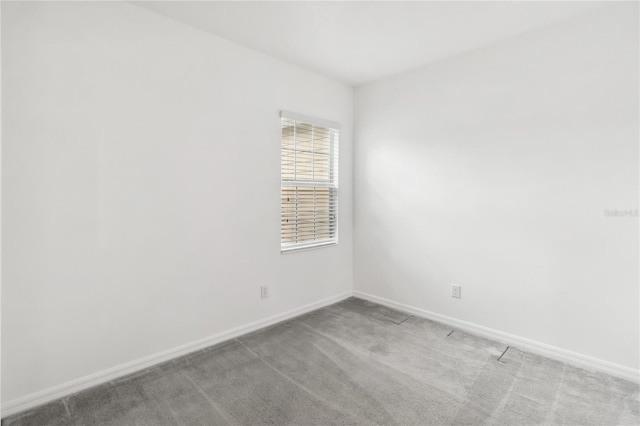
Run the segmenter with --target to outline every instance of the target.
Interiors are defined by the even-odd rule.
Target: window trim
[[[304,122],[306,124],[310,124],[314,126],[324,127],[334,129],[340,131],[341,129],[339,123],[331,121],[319,119],[295,113],[289,111],[283,110],[280,113],[280,119],[284,118],[296,121]]]
[[[289,187],[332,188],[336,190],[335,201],[336,205],[335,209],[335,233],[332,238],[302,242],[288,247],[283,247],[282,238],[282,227],[280,233],[280,253],[285,254],[338,245],[339,241],[339,165],[339,138],[341,130],[339,123],[307,116],[283,110],[280,113],[280,119],[292,120],[298,122],[314,126],[327,128],[333,130],[337,133],[337,141],[333,140],[335,136],[331,135],[330,148],[330,162],[331,174],[336,173],[336,177],[334,182],[310,182],[300,181],[294,182],[290,185],[283,185],[282,172],[282,167],[280,171],[280,192],[283,188]],[[280,157],[282,165],[282,135],[280,135]],[[280,219],[282,219],[282,203]]]

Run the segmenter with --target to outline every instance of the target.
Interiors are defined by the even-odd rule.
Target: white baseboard
[[[354,291],[354,296],[420,317],[426,318],[435,321],[484,337],[501,342],[513,347],[561,361],[578,367],[601,372],[640,384],[640,371],[632,368],[593,357],[564,349],[515,335],[446,316],[408,305],[359,291]]]
[[[352,296],[352,292],[350,291],[335,296],[311,303],[295,309],[238,327],[183,345],[117,366],[22,397],[3,403],[1,409],[2,417],[9,416],[103,383],[113,380],[138,371],[231,339],[303,314],[338,302]]]

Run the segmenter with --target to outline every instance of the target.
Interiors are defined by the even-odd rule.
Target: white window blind
[[[337,124],[282,111],[281,119],[281,252],[287,252],[337,243],[338,231],[338,162],[339,128]]]

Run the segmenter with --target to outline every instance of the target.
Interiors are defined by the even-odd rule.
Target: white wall
[[[2,274],[2,398],[7,401],[329,297],[352,290],[352,89],[123,2],[2,2],[3,163],[2,168],[3,241]],[[340,242],[339,246],[280,256],[279,234],[280,108],[341,123]],[[270,298],[261,302],[259,285],[270,285]]]
[[[355,290],[633,368],[638,369],[639,329],[638,218],[605,218],[604,209],[637,209],[639,172],[638,127],[638,4],[625,3],[536,31],[356,89],[354,192],[354,272]],[[462,300],[450,298],[450,284],[462,284]]]

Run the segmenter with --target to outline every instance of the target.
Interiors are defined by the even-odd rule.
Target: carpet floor
[[[535,425],[638,425],[640,421],[639,385],[603,374],[584,370],[522,351],[433,322],[355,298],[350,299],[279,324],[79,393],[3,420],[2,425],[150,425]]]

